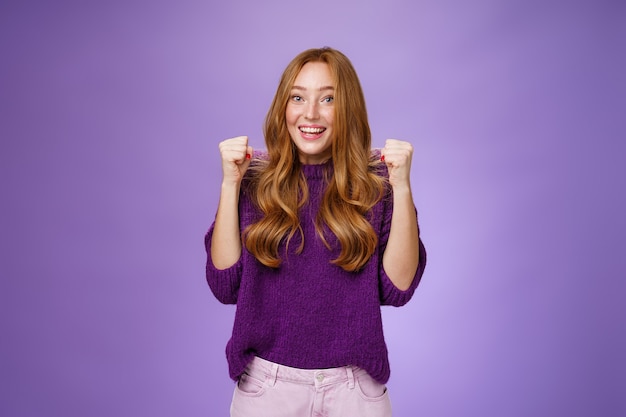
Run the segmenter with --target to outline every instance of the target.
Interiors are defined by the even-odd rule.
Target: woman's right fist
[[[253,151],[252,147],[248,146],[248,136],[239,136],[221,141],[219,147],[222,162],[223,180],[224,183],[230,183],[239,184],[241,181],[250,163],[250,159],[252,155]]]

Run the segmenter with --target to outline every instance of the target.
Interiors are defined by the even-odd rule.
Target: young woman
[[[219,302],[237,305],[232,336],[226,349],[231,378],[237,381],[231,407],[231,416],[342,416],[391,416],[391,405],[385,385],[390,375],[388,356],[383,334],[380,305],[402,306],[410,300],[423,274],[427,255],[421,242],[410,182],[410,171],[413,149],[409,142],[389,139],[382,150],[372,150],[364,97],[357,75],[348,58],[336,49],[326,48],[303,51],[289,64],[283,74],[264,126],[267,152],[253,151],[245,135],[220,142],[223,175],[217,215],[205,238],[207,254],[206,274],[209,285]]]

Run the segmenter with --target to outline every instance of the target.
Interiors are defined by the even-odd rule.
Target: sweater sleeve
[[[381,305],[403,306],[411,299],[420,281],[424,271],[426,263],[426,251],[422,241],[420,238],[419,245],[419,264],[414,278],[409,288],[403,291],[399,289],[395,286],[382,267],[382,260],[380,264],[380,285]]]
[[[238,293],[242,272],[243,256],[233,265],[227,269],[221,270],[215,267],[211,258],[211,240],[215,224],[213,223],[209,229],[205,236],[205,247],[207,255],[206,270],[206,278],[209,286],[215,297],[223,304],[237,304]]]
[[[383,202],[383,220],[382,229],[379,238],[379,288],[381,300],[381,305],[403,306],[411,299],[422,277],[426,264],[426,252],[425,247],[421,239],[419,241],[419,263],[413,280],[409,288],[405,290],[401,290],[395,286],[387,274],[384,269],[382,260],[389,236],[393,209],[393,198],[391,194],[391,190],[388,190]],[[417,217],[417,210],[415,214]]]
[[[213,222],[205,236],[205,247],[207,255],[206,270],[206,277],[208,284],[214,295],[219,301],[225,304],[236,304],[238,299],[239,290],[242,277],[245,269],[244,264],[245,255],[244,254],[245,249],[242,248],[242,254],[235,264],[228,268],[221,270],[216,268],[211,257],[211,243],[215,224]],[[267,152],[263,151],[255,150],[253,154],[251,164],[242,181],[238,205],[239,215],[239,223],[240,231],[250,224],[258,220],[259,214],[253,203],[250,199],[249,189],[252,177],[256,171],[252,168],[268,158]]]

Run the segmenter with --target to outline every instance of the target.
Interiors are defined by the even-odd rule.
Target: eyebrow
[[[324,86],[319,88],[319,91],[334,90],[334,87],[332,86]],[[307,90],[305,87],[293,85],[292,90],[296,90],[307,91]]]

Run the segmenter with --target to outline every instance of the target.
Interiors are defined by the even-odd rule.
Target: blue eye
[[[328,103],[330,103],[334,101],[334,97],[332,96],[328,96],[323,99],[323,102]]]
[[[298,102],[302,101],[302,97],[297,95],[293,95],[295,96],[292,96],[292,100]]]

